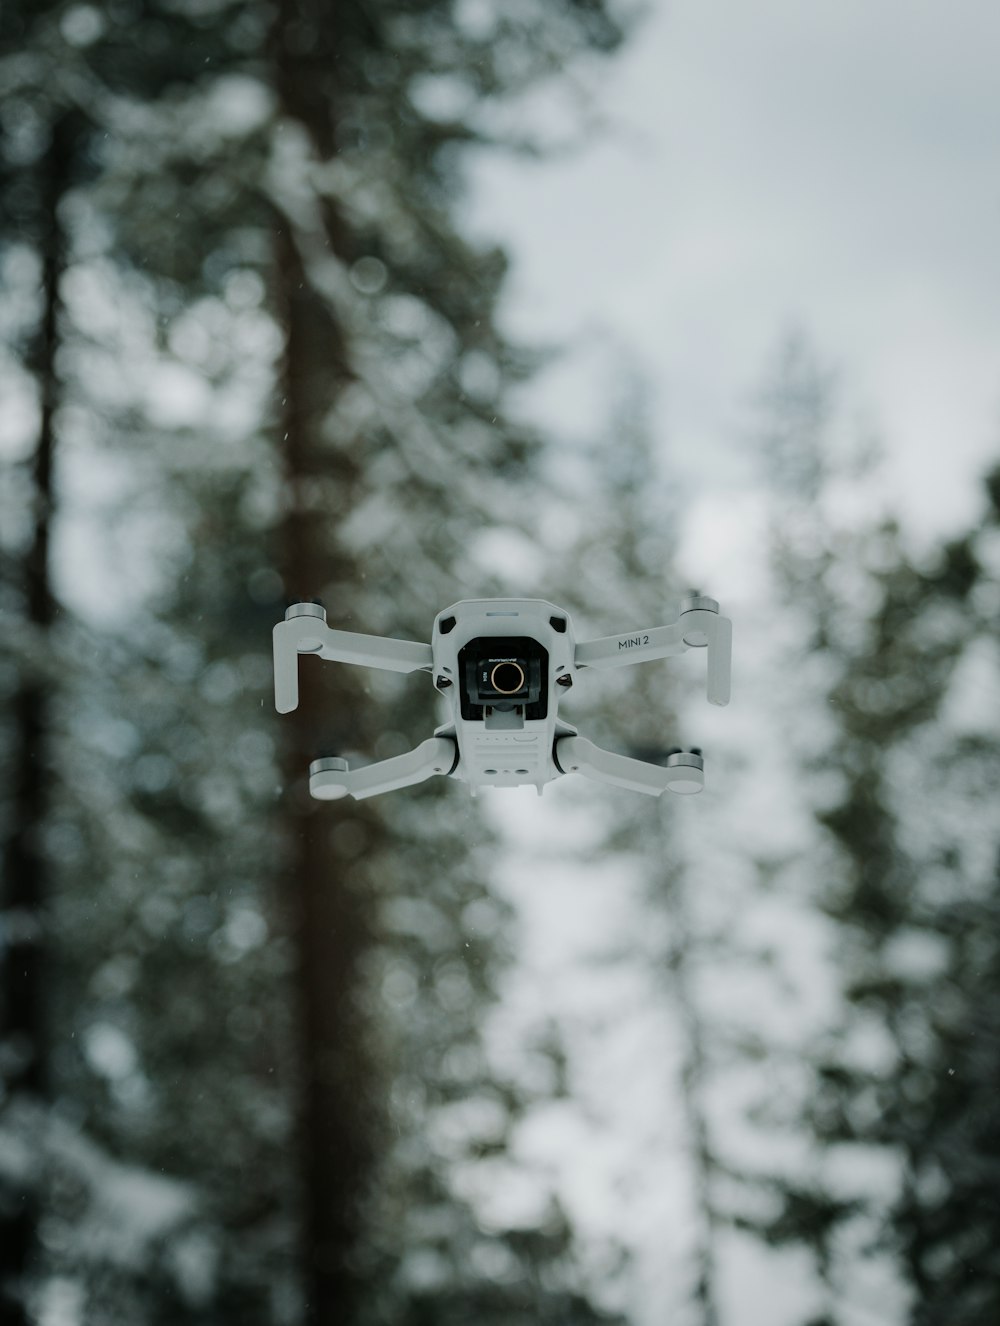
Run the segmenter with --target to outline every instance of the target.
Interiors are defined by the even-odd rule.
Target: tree
[[[64,1242],[36,1271],[36,1287],[55,1271],[77,1278],[89,1314],[290,1320],[299,1312],[287,1262],[301,1232],[301,1276],[312,1320],[362,1320],[383,1288],[373,1278],[394,1238],[376,1226],[376,1187],[419,1185],[460,1206],[436,1155],[391,1178],[389,1098],[416,1137],[429,1115],[395,1091],[382,984],[400,957],[427,961],[435,946],[398,929],[415,892],[400,882],[418,867],[451,941],[470,935],[432,982],[417,967],[425,1036],[409,1056],[434,1106],[468,1086],[477,1033],[478,1003],[492,985],[493,941],[469,933],[469,916],[492,914],[480,863],[438,816],[442,792],[423,791],[424,821],[365,807],[330,828],[304,794],[322,679],[306,676],[300,715],[279,728],[257,708],[268,681],[258,651],[279,603],[274,564],[291,594],[325,593],[337,622],[422,635],[448,592],[476,575],[463,561],[500,484],[512,483],[535,443],[501,412],[503,388],[528,366],[492,326],[504,259],[461,241],[448,210],[458,178],[456,149],[487,136],[493,99],[556,71],[571,47],[610,48],[618,34],[600,4],[542,7],[473,38],[455,28],[448,5],[390,8],[220,5],[13,12],[18,44],[32,51],[29,100],[63,90],[85,121],[74,159],[88,180],[72,197],[88,280],[64,322],[63,362],[75,367],[68,403],[80,408],[88,366],[136,362],[148,388],[109,394],[98,413],[130,486],[163,525],[158,565],[124,626],[77,631],[96,664],[64,673],[59,758],[77,781],[54,787],[34,833],[76,832],[79,849],[62,855],[50,947],[58,954],[58,1007],[86,1050],[60,1057],[59,1090],[81,1122],[113,1152],[186,1181],[204,1229],[179,1220],[163,1235],[163,1266],[152,1274],[149,1247],[128,1267],[88,1259],[71,1201],[46,1200]],[[344,671],[324,678],[329,735],[345,748],[376,752],[388,708],[402,736],[431,718]],[[419,109],[418,86],[465,75],[482,96],[478,125]],[[198,376],[212,400],[240,406],[236,425],[206,407],[165,425],[155,403],[159,378],[188,390]],[[484,1270],[434,1291],[454,1311],[507,1311]],[[564,1257],[565,1233],[521,1241],[518,1268]],[[447,1234],[450,1264],[457,1268],[475,1223],[470,1212]],[[114,316],[89,320],[86,294],[113,292]],[[399,1264],[395,1301],[428,1308]],[[185,1297],[181,1270],[200,1255],[202,1290]],[[419,589],[402,604],[393,584],[402,567]],[[141,557],[146,531],[123,533],[126,556]],[[296,731],[279,763],[268,752],[277,732]],[[296,1134],[300,1158],[295,1180],[283,1161]],[[569,1300],[534,1282],[553,1312]],[[189,714],[194,686],[206,711],[197,725]],[[276,814],[270,801],[276,782],[290,787]],[[294,981],[300,992],[294,1016],[282,1001]],[[67,76],[53,78],[68,44]]]
[[[877,1246],[892,1249],[914,1322],[982,1321],[996,1305],[993,1210],[976,1178],[991,1147],[993,1077],[979,1036],[994,977],[991,957],[981,947],[984,922],[995,905],[995,830],[984,830],[976,772],[995,760],[995,739],[989,731],[964,736],[953,720],[965,671],[993,632],[976,606],[993,582],[984,558],[995,513],[991,507],[984,527],[945,542],[930,555],[914,555],[893,516],[869,512],[844,520],[851,480],[829,449],[832,409],[829,383],[800,343],[788,352],[771,403],[771,455],[782,501],[776,541],[776,567],[782,592],[801,625],[800,671],[825,722],[797,746],[819,831],[809,868],[822,864],[815,900],[833,923],[843,1003],[841,1015],[809,1057],[814,1082],[806,1104],[808,1126],[824,1149],[826,1181],[784,1195],[784,1210],[771,1233],[811,1244],[830,1289],[829,1321],[840,1315],[846,1275],[855,1275]],[[836,1162],[853,1146],[888,1165],[891,1179],[846,1187],[834,1181]]]
[[[165,845],[150,819],[133,812],[128,756],[158,735],[148,712],[157,664],[142,655],[147,638],[133,615],[133,634],[97,633],[56,603],[67,584],[55,584],[50,552],[53,535],[77,516],[65,475],[96,432],[121,441],[137,421],[135,400],[107,388],[106,360],[119,353],[119,369],[151,351],[135,290],[143,284],[114,251],[122,230],[96,200],[112,171],[108,163],[148,121],[148,102],[201,74],[207,39],[198,18],[169,7],[151,10],[141,22],[131,9],[8,5],[2,10],[2,74],[5,98],[0,254],[23,291],[14,307],[20,317],[5,342],[15,405],[38,421],[29,463],[14,464],[11,496],[24,499],[34,525],[5,521],[5,596],[16,630],[5,632],[17,716],[5,744],[7,814],[3,1031],[10,1073],[3,1101],[5,1140],[28,1157],[27,1164],[4,1169],[5,1211],[12,1223],[0,1237],[11,1319],[35,1319],[55,1274],[82,1292],[91,1318],[129,1316],[148,1309],[150,1295],[175,1296],[184,1269],[169,1260],[186,1239],[199,1203],[135,1166],[124,1167],[103,1148],[172,1164],[175,1158],[151,1141],[148,1067],[155,1067],[154,1038],[141,1039],[144,988],[132,988],[144,949],[131,949],[141,884],[159,883]],[[115,471],[115,460],[95,449],[90,458],[99,472]],[[138,1223],[125,1239],[113,1231],[127,1211]],[[40,299],[31,300],[31,269],[40,271]],[[73,1139],[66,1114],[91,1132]],[[129,706],[141,690],[147,713]],[[104,1207],[104,1181],[118,1201]],[[70,465],[57,463],[68,444]],[[39,1114],[39,1096],[52,1108]]]
[[[1,1104],[29,1096],[43,1099],[50,1091],[50,1031],[46,997],[45,938],[52,880],[42,838],[49,805],[48,783],[53,756],[47,670],[40,665],[47,651],[52,651],[57,605],[50,564],[51,531],[58,500],[54,475],[57,443],[56,415],[63,398],[57,362],[61,336],[62,288],[70,248],[65,229],[64,203],[78,176],[78,118],[70,107],[49,105],[47,118],[3,159],[0,229],[6,242],[4,256],[13,267],[36,264],[40,280],[37,298],[21,308],[14,339],[4,350],[20,354],[23,390],[32,397],[36,436],[16,478],[29,517],[3,549],[6,609],[20,621],[25,650],[11,688],[6,760],[10,800],[2,846],[2,918],[4,958],[0,974]],[[35,1247],[37,1215],[34,1195],[18,1187],[0,1196],[0,1302],[13,1321],[25,1320],[24,1292]]]
[[[726,1063],[724,1030],[706,1013],[701,992],[705,969],[731,959],[732,942],[715,932],[709,915],[696,901],[701,893],[693,860],[696,835],[686,824],[693,801],[678,807],[672,799],[566,785],[588,809],[579,870],[594,868],[613,890],[621,916],[607,922],[616,940],[592,959],[591,982],[607,982],[609,1007],[602,1014],[617,1031],[625,1023],[638,1047],[626,1069],[632,1086],[627,1095],[654,1102],[655,1118],[630,1161],[627,1182],[633,1202],[661,1210],[670,1204],[654,1243],[649,1230],[624,1249],[615,1289],[639,1321],[649,1309],[636,1285],[654,1283],[655,1310],[711,1326],[719,1321],[719,1235],[730,1217],[717,1194],[725,1156],[709,1122],[710,1105]],[[688,588],[680,577],[677,538],[682,498],[671,490],[668,465],[656,451],[649,424],[648,387],[627,367],[619,367],[620,395],[606,433],[588,456],[586,491],[570,493],[565,519],[576,533],[557,554],[563,588],[554,597],[572,610],[578,639],[670,621]],[[569,696],[562,712],[599,744],[645,760],[662,761],[682,744],[679,710],[703,701],[704,679],[690,677],[692,659],[594,674]],[[624,1103],[607,1099],[591,1108],[618,1111]],[[596,1035],[586,1042],[591,1055],[603,1053]]]
[[[600,5],[532,8],[517,25],[501,20],[487,36],[471,38],[454,24],[451,6],[342,8],[333,20],[319,7],[288,3],[280,9],[274,34],[280,107],[289,117],[275,146],[275,178],[301,185],[270,190],[278,225],[278,269],[285,351],[281,385],[286,486],[292,498],[280,538],[282,575],[290,593],[326,597],[343,625],[363,616],[368,628],[425,634],[446,583],[461,583],[470,537],[497,502],[496,482],[522,465],[530,444],[501,411],[503,387],[525,367],[494,330],[495,307],[504,263],[499,253],[479,253],[457,234],[447,208],[457,180],[456,148],[483,133],[466,119],[421,111],[419,86],[459,84],[486,98],[500,96],[558,68],[568,46],[611,46],[618,33]],[[303,795],[302,772],[316,749],[313,733],[321,697],[311,686],[294,721],[287,770],[299,783],[285,803],[285,835],[292,849],[288,878],[297,895],[307,1087],[302,1136],[307,1191],[310,1303],[317,1320],[354,1312],[363,1299],[366,1269],[352,1254],[380,1135],[378,1102],[385,1096],[369,1056],[375,1028],[358,992],[377,932],[374,871],[358,867],[353,849],[332,841]],[[341,750],[374,750],[380,727],[359,678],[342,669],[326,680],[326,711]],[[367,807],[351,814],[373,860],[390,880],[393,811]],[[420,617],[402,613],[392,586],[404,566],[421,587],[411,600]],[[454,960],[472,989],[480,981],[460,952]],[[366,575],[391,592],[358,594],[356,587]],[[354,514],[332,526],[322,519],[328,510]],[[413,715],[424,726],[429,706]]]

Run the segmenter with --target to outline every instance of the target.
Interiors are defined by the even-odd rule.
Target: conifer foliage
[[[790,1185],[770,1234],[810,1245],[830,1289],[827,1320],[836,1321],[874,1264],[913,1324],[989,1321],[1000,1310],[996,1202],[990,1191],[996,1152],[997,976],[995,932],[999,827],[992,811],[1000,733],[997,727],[997,488],[995,474],[987,480],[982,524],[928,552],[914,553],[889,510],[865,510],[864,485],[837,456],[835,388],[802,341],[790,347],[770,396],[767,437],[779,502],[774,523],[776,572],[788,608],[798,622],[801,668],[793,702],[823,718],[795,742],[819,835],[811,849],[811,881],[802,880],[834,927],[842,1012],[810,1053],[812,1080],[804,1122],[825,1153],[826,1184]]]
[[[732,950],[697,907],[699,873],[693,861],[697,830],[689,823],[696,799],[653,798],[579,783],[564,795],[585,808],[584,848],[574,868],[582,875],[596,864],[606,894],[597,905],[609,909],[609,940],[589,956],[588,982],[601,993],[598,1013],[571,1056],[571,1071],[584,1059],[614,1054],[600,1032],[606,1026],[633,1048],[617,1072],[631,1084],[590,1105],[611,1115],[631,1106],[643,1137],[618,1183],[629,1188],[635,1206],[652,1212],[648,1223],[614,1231],[621,1264],[614,1287],[636,1322],[662,1315],[707,1326],[719,1323],[719,1238],[726,1216],[716,1193],[724,1156],[709,1119],[717,1068],[726,1061],[720,1028],[704,1006],[701,975],[708,966],[732,961]],[[683,583],[677,557],[682,498],[670,470],[669,448],[659,446],[652,430],[649,387],[619,354],[617,398],[603,437],[590,444],[584,489],[572,493],[566,519],[575,535],[558,554],[556,578],[566,581],[556,600],[571,608],[580,638],[669,622],[690,587]],[[703,660],[690,657],[583,675],[560,711],[599,745],[656,763],[690,739],[703,713],[703,678],[694,676]],[[719,778],[725,758],[714,751],[715,761],[713,776]],[[719,889],[719,875],[709,870],[712,889]]]
[[[280,725],[271,714],[267,641],[286,597],[323,596],[335,625],[421,638],[444,602],[481,590],[474,543],[530,467],[537,440],[505,417],[504,392],[529,366],[494,326],[504,256],[464,241],[451,216],[465,147],[518,136],[505,109],[577,53],[610,51],[621,34],[600,0],[492,9],[463,4],[116,3],[3,6],[2,264],[16,292],[2,345],[20,430],[4,440],[22,516],[3,525],[5,640],[3,983],[0,999],[0,1274],[9,1320],[33,1320],[54,1303],[89,1320],[316,1322],[507,1320],[514,1309],[544,1320],[599,1318],[576,1284],[570,1230],[483,1230],[451,1172],[503,1141],[516,1094],[491,1080],[477,1042],[502,950],[504,911],[493,899],[467,814],[443,807],[455,788],[421,790],[408,806],[354,807],[334,818],[308,800],[304,770],[327,741],[346,755],[387,755],[426,734],[431,700],[344,668],[304,674],[301,710]],[[467,1123],[431,1124],[467,1096],[487,1102],[491,1142]],[[84,555],[54,557],[52,531]]]

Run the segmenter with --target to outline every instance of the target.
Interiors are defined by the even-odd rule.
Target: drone
[[[707,651],[707,701],[723,707],[730,699],[732,626],[715,600],[694,591],[681,601],[678,617],[672,624],[577,643],[569,614],[547,601],[524,599],[465,599],[445,609],[435,619],[430,644],[343,631],[328,627],[325,607],[316,601],[293,602],[273,631],[275,702],[278,713],[292,712],[298,705],[298,658],[303,655],[400,673],[427,672],[450,715],[432,736],[409,752],[352,769],[342,757],[326,756],[309,765],[310,793],[318,800],[362,799],[424,782],[435,775],[454,777],[470,785],[473,796],[482,788],[534,785],[540,795],[546,783],[571,772],[604,784],[659,797],[664,791],[693,795],[704,786],[704,761],[700,749],[672,750],[660,764],[601,749],[558,716],[558,702],[585,670],[605,670],[683,654],[691,648]]]

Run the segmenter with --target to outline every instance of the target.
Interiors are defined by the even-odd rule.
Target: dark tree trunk
[[[689,1136],[693,1172],[694,1196],[700,1232],[695,1249],[696,1278],[694,1292],[701,1326],[718,1326],[720,1319],[717,1287],[716,1242],[719,1224],[712,1191],[717,1164],[709,1132],[705,1095],[707,1068],[704,1051],[705,1034],[690,985],[689,956],[690,932],[683,915],[685,908],[680,896],[683,880],[671,880],[672,906],[676,928],[668,959],[668,969],[683,1035],[681,1099]]]
[[[289,864],[282,885],[284,905],[290,910],[297,955],[300,1082],[299,1132],[304,1284],[308,1320],[318,1326],[347,1326],[358,1318],[367,1278],[360,1257],[363,1230],[362,1209],[376,1152],[379,1109],[361,967],[369,943],[371,903],[366,890],[352,885],[349,876],[355,855],[332,830],[348,822],[371,843],[377,820],[354,805],[335,819],[308,795],[307,764],[323,752],[318,732],[334,733],[347,749],[364,744],[364,694],[358,674],[312,661],[301,664],[300,707],[281,721],[286,736],[285,797],[281,811]],[[277,237],[278,269],[286,344],[280,391],[284,401],[281,425],[288,512],[281,534],[281,570],[290,597],[321,595],[325,586],[357,584],[356,570],[336,544],[334,512],[315,493],[335,493],[338,508],[347,511],[357,478],[352,461],[322,445],[321,428],[332,399],[348,377],[345,346],[328,308],[308,287],[292,237],[280,224]],[[341,603],[331,621],[342,622],[348,605]]]
[[[49,697],[45,681],[27,672],[21,679],[11,705],[14,738],[11,765],[11,830],[3,848],[2,897],[3,946],[0,950],[0,1040],[4,1095],[7,1103],[25,1095],[40,1099],[48,1093],[48,1052],[44,976],[48,871],[43,844],[51,772],[49,754]],[[54,124],[49,150],[40,162],[35,190],[38,215],[36,234],[42,265],[42,307],[38,328],[25,360],[37,383],[39,398],[39,428],[32,468],[32,529],[23,557],[23,619],[27,630],[41,636],[51,627],[56,611],[51,583],[49,547],[54,508],[55,417],[60,393],[56,364],[59,340],[60,286],[65,263],[65,242],[58,211],[68,186],[73,148],[69,122],[61,119]],[[36,1240],[37,1212],[34,1194],[26,1190],[6,1194],[0,1206],[0,1319],[15,1324],[28,1321],[24,1298]]]

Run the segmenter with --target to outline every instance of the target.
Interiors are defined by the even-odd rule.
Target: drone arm
[[[670,756],[665,767],[604,750],[585,738],[574,735],[558,738],[554,751],[555,764],[563,772],[577,772],[591,780],[655,796],[667,791],[690,794],[700,791],[704,783],[703,761],[699,755],[683,752]]]
[[[623,635],[608,636],[578,644],[575,653],[575,666],[602,669],[606,669],[684,654],[688,647],[683,640],[681,623],[677,622],[667,626],[638,631]]]
[[[358,800],[422,782],[437,774],[450,774],[457,764],[457,746],[455,740],[436,735],[409,752],[354,770],[350,769],[346,760],[330,757],[314,761],[310,768],[310,792],[315,799],[332,800],[349,795]]]
[[[337,661],[386,670],[407,673],[431,668],[433,659],[431,645],[335,630],[326,625],[325,611],[319,604],[294,604],[273,630],[273,644],[276,709],[283,714],[294,710],[298,703],[298,654],[314,654],[328,661]]]
[[[729,704],[731,684],[732,625],[730,619],[720,616],[718,602],[701,596],[693,596],[685,600],[679,619],[670,625],[638,631],[629,634],[604,637],[578,645],[575,654],[576,667],[610,668],[681,655],[691,648],[707,647],[707,698],[712,704],[723,705]]]
[[[367,667],[406,673],[431,669],[433,656],[430,644],[347,632],[328,628],[319,654],[324,660],[351,663]]]

